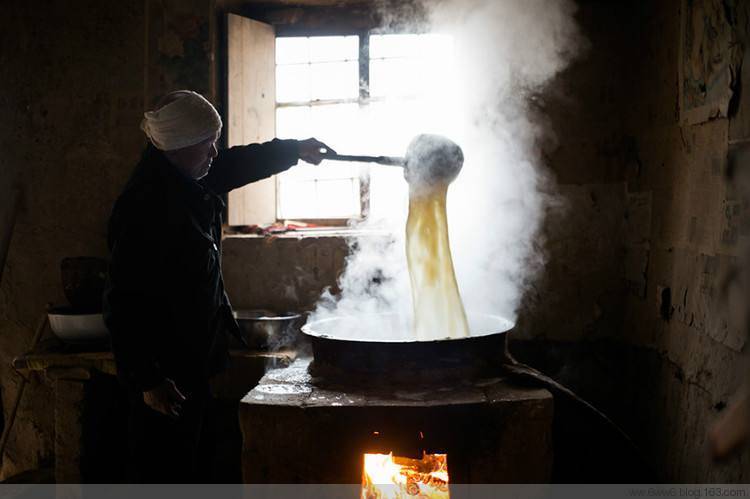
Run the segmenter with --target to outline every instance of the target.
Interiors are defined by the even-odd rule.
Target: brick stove
[[[431,342],[393,343],[358,341],[341,341],[328,335],[312,336],[314,359],[298,359],[288,368],[269,371],[241,401],[239,415],[243,437],[242,464],[244,482],[250,483],[362,484],[365,454],[392,454],[397,461],[422,465],[434,455],[447,455],[447,473],[451,484],[548,482],[551,476],[553,399],[548,390],[518,386],[502,375],[502,361],[505,350],[506,334],[495,334],[477,338]],[[424,487],[429,479],[419,474],[414,487]]]
[[[516,387],[501,377],[433,388],[336,390],[315,387],[308,371],[309,360],[299,359],[288,368],[269,372],[242,401],[240,407],[240,423],[243,435],[243,478],[246,483],[360,483],[364,453],[393,453],[400,456],[419,457],[422,451],[447,454],[451,483],[509,483],[544,482],[549,481],[552,463],[551,427],[553,406],[551,394],[545,390]]]

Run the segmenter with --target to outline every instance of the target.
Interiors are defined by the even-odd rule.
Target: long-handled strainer
[[[461,148],[448,138],[436,135],[422,134],[414,138],[409,145],[405,157],[353,155],[344,155],[336,153],[329,149],[321,149],[324,159],[339,161],[376,163],[382,165],[405,167],[408,182],[429,183],[435,181],[445,181],[450,182],[455,179],[462,167],[464,158]]]

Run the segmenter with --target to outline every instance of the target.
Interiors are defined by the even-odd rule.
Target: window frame
[[[369,91],[370,76],[369,71],[370,58],[369,53],[369,38],[372,30],[337,31],[334,35],[328,35],[315,32],[306,33],[302,32],[283,34],[276,33],[276,38],[334,36],[358,36],[358,70],[359,92],[358,98],[329,99],[298,102],[276,102],[275,109],[293,107],[345,104],[356,104],[360,106],[367,106],[371,101]],[[351,221],[361,221],[366,220],[369,214],[369,172],[359,176],[360,198],[360,213],[358,217],[315,218],[311,217],[293,219],[302,222],[330,226],[346,226]],[[281,190],[280,186],[281,178],[276,177],[276,218],[278,222],[288,219],[280,217]]]
[[[275,108],[310,106],[334,104],[359,104],[359,106],[366,106],[372,103],[385,101],[387,97],[371,96],[370,91],[370,36],[375,35],[391,35],[408,34],[421,35],[431,33],[423,26],[410,26],[410,30],[376,27],[365,29],[336,29],[331,31],[310,29],[289,29],[277,30],[275,38],[337,36],[358,36],[359,49],[358,60],[359,94],[357,98],[314,100],[313,101],[276,103]],[[280,178],[276,177],[276,221],[292,220],[324,226],[347,226],[350,221],[365,221],[370,215],[370,176],[368,172],[360,176],[360,213],[359,217],[328,218],[324,219],[310,217],[290,219],[280,217]]]

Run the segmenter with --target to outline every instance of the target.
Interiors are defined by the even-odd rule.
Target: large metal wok
[[[303,325],[302,331],[311,341],[314,359],[310,366],[310,373],[320,381],[336,383],[399,384],[427,383],[475,379],[499,374],[505,357],[506,349],[506,333],[512,330],[514,324],[505,318],[490,314],[468,313],[472,335],[464,338],[447,338],[429,341],[418,341],[409,339],[409,331],[392,329],[399,323],[391,314],[367,314],[355,317],[331,317]],[[361,333],[363,324],[367,324],[368,335]],[[372,330],[380,330],[379,334],[373,335]]]

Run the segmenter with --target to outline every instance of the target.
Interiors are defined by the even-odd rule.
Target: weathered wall
[[[547,230],[549,263],[539,292],[529,294],[523,330],[544,345],[526,359],[535,361],[607,411],[635,440],[661,480],[682,482],[747,481],[750,476],[750,454],[746,453],[720,465],[709,462],[707,431],[742,381],[744,332],[729,325],[721,294],[722,277],[737,255],[737,208],[739,201],[724,177],[728,141],[749,139],[747,110],[750,78],[744,77],[740,86],[739,113],[697,125],[679,125],[678,68],[680,1],[611,3],[582,1],[579,19],[592,45],[589,55],[562,76],[548,102],[552,128],[558,133],[558,145],[549,150],[548,159],[569,209],[549,217]],[[747,22],[746,13],[737,12],[739,29]]]
[[[9,367],[11,359],[25,351],[47,302],[64,303],[59,267],[62,257],[82,255],[106,256],[106,221],[113,202],[138,159],[145,142],[138,126],[144,107],[159,94],[175,88],[192,88],[211,93],[210,1],[206,0],[176,1],[159,0],[115,2],[89,1],[25,1],[4,2],[0,25],[0,113],[4,118],[0,123],[0,219],[7,211],[5,192],[17,173],[24,192],[25,206],[18,218],[0,288],[0,383],[4,414],[8,413],[21,379]],[[17,417],[0,474],[0,479],[37,466],[52,458],[53,396],[49,383],[34,377],[26,392]]]
[[[624,135],[621,114],[622,96],[627,93],[622,77],[624,70],[620,59],[612,55],[624,51],[628,41],[627,31],[620,23],[630,8],[623,2],[580,1],[576,18],[583,33],[589,42],[589,48],[581,50],[578,58],[546,88],[538,101],[541,123],[547,123],[548,136],[540,143],[547,170],[552,180],[550,191],[555,198],[548,212],[540,243],[544,246],[546,263],[542,276],[527,292],[514,337],[571,341],[611,335],[620,321],[623,287],[622,276],[622,237],[627,196],[625,173],[631,157],[632,139]]]
[[[227,292],[235,309],[266,309],[278,312],[312,310],[324,289],[334,287],[348,253],[348,246],[345,238],[328,236],[296,237],[292,235],[278,238],[263,238],[243,236],[228,237],[224,240],[222,249],[224,274]]]
[[[747,481],[750,476],[750,461],[747,454],[721,465],[707,465],[707,429],[742,381],[740,352],[746,340],[745,332],[729,326],[721,292],[722,280],[738,251],[736,210],[739,200],[724,178],[729,139],[750,139],[747,129],[736,125],[748,122],[748,111],[700,124],[679,126],[678,54],[681,11],[678,2],[643,2],[634,9],[631,18],[632,47],[623,64],[637,69],[625,75],[632,99],[630,106],[624,94],[623,112],[625,133],[634,137],[639,169],[628,174],[629,192],[640,197],[639,206],[631,211],[642,218],[628,223],[636,229],[626,234],[626,256],[641,261],[642,288],[630,286],[626,301],[622,341],[651,350],[659,361],[646,368],[652,376],[649,385],[632,388],[645,391],[652,396],[639,398],[634,410],[653,417],[648,423],[633,428],[635,436],[668,481]],[[742,99],[746,101],[750,79],[741,80]],[[665,289],[670,289],[671,304],[662,304]],[[726,6],[735,4],[745,9],[742,2],[725,2]]]

